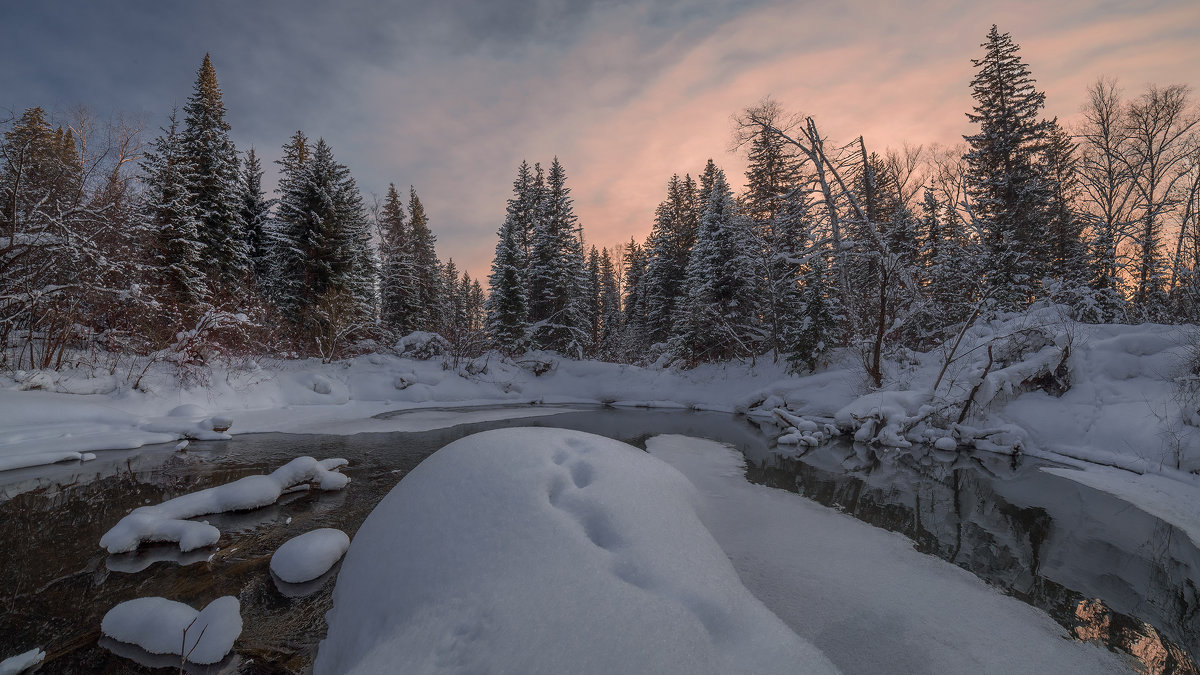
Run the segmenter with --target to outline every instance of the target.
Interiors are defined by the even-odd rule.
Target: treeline
[[[855,346],[872,381],[881,383],[884,355],[899,349],[926,349],[947,337],[947,330],[975,317],[1022,310],[1046,300],[1069,307],[1078,321],[1190,323],[1200,320],[1200,118],[1184,86],[1154,87],[1132,100],[1123,100],[1114,82],[1101,80],[1092,88],[1081,127],[1069,130],[1041,116],[1045,100],[1010,35],[991,27],[971,85],[976,106],[968,115],[976,131],[961,145],[875,153],[860,138],[838,146],[821,133],[814,118],[789,114],[770,99],[737,115],[737,142],[749,158],[744,191],[735,198],[726,175],[710,161],[698,178],[672,176],[646,242],[630,241],[619,254],[622,274],[591,276],[575,251],[560,258],[576,265],[562,276],[579,295],[549,302],[544,262],[527,243],[554,230],[530,219],[528,168],[521,166],[493,267],[487,327],[497,347],[514,353],[530,347],[562,349],[564,343],[539,337],[559,324],[576,336],[570,350],[611,359],[646,362],[664,358],[686,364],[772,355],[788,359],[796,370],[812,370],[833,347]],[[611,269],[613,256],[601,257],[602,270]],[[540,194],[540,177],[534,176],[532,194]]]
[[[0,368],[60,368],[91,353],[152,355],[182,363],[203,361],[216,350],[332,357],[346,344],[391,340],[414,331],[438,332],[460,342],[478,342],[482,332],[483,288],[449,261],[439,262],[427,216],[414,188],[410,188],[406,205],[393,185],[381,205],[367,205],[347,167],[337,161],[325,140],[312,141],[299,131],[283,146],[277,195],[269,199],[262,189],[263,168],[253,148],[243,155],[234,148],[215,71],[207,54],[181,116],[173,111],[161,133],[143,148],[138,127],[121,120],[104,128],[84,113],[65,126],[52,126],[42,109],[33,107],[9,122],[0,145],[0,343]]]
[[[1095,83],[1078,129],[1042,117],[1045,99],[1010,36],[991,27],[972,82],[974,131],[961,145],[873,152],[861,137],[841,146],[822,134],[814,118],[793,115],[770,99],[737,114],[737,145],[748,154],[744,188],[736,195],[729,178],[712,160],[696,175],[671,176],[648,238],[608,251],[586,246],[562,163],[518,167],[489,278],[490,293],[435,252],[435,239],[419,196],[390,187],[381,202],[369,204],[326,142],[297,133],[283,146],[278,191],[268,199],[258,156],[235,150],[213,66],[206,55],[188,102],[143,149],[138,127],[119,119],[105,127],[84,115],[57,127],[37,107],[7,121],[0,147],[0,368],[58,368],[99,355],[141,354],[185,364],[202,362],[218,352],[322,357],[386,347],[412,332],[440,333],[460,356],[494,348],[511,355],[534,349],[617,361],[695,363],[764,357],[786,359],[796,371],[814,370],[834,347],[854,347],[872,381],[882,382],[885,357],[938,344],[964,322],[1050,300],[1087,322],[1200,322],[1200,117],[1184,86],[1154,87],[1126,100],[1112,81]]]

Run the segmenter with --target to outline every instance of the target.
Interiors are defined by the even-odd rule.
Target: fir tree
[[[225,120],[225,108],[214,68],[207,53],[198,72],[193,92],[185,106],[185,127],[182,134],[182,144],[190,166],[188,174],[190,199],[197,217],[199,239],[203,245],[203,258],[213,267],[209,277],[210,286],[225,289],[231,296],[241,289],[249,275],[251,266],[245,226],[240,215],[239,163],[236,150],[229,136],[230,126]]]
[[[969,121],[980,126],[978,133],[964,137],[968,143],[966,187],[980,225],[983,246],[987,256],[987,281],[993,297],[1003,309],[1020,309],[1040,292],[1040,281],[1046,273],[1049,190],[1036,159],[1045,146],[1048,124],[1038,117],[1044,103],[1044,94],[1036,90],[1029,69],[1018,54],[1019,48],[1008,33],[1001,34],[993,25],[984,44],[985,57],[972,61],[978,71],[973,81],[974,113],[968,113]]]

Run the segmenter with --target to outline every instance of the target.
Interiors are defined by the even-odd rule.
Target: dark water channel
[[[42,646],[48,655],[39,673],[138,673],[178,667],[178,658],[156,657],[100,637],[99,626],[104,613],[119,602],[141,596],[161,596],[199,607],[224,594],[239,597],[244,627],[233,654],[215,667],[186,669],[198,673],[307,673],[322,636],[337,569],[301,588],[276,582],[267,569],[271,553],[288,538],[317,527],[338,527],[352,536],[375,504],[417,463],[452,440],[486,429],[520,426],[554,426],[598,433],[638,445],[656,434],[671,433],[709,438],[734,445],[747,454],[749,480],[790,490],[911,538],[918,549],[960,565],[1008,593],[1045,610],[1079,639],[1099,640],[1140,660],[1148,671],[1193,673],[1200,648],[1200,552],[1182,532],[1105,494],[1040,471],[1030,462],[1014,466],[1001,457],[924,451],[876,451],[837,442],[788,460],[773,452],[759,428],[744,419],[718,413],[599,409],[543,417],[484,422],[425,432],[336,436],[256,434],[221,442],[193,442],[186,453],[173,452],[171,446],[99,453],[98,460],[0,473],[0,658]],[[340,492],[291,492],[270,508],[204,517],[223,532],[218,548],[181,556],[173,545],[145,547],[137,554],[110,556],[97,546],[101,535],[133,508],[274,469],[298,455],[348,458],[351,484]]]

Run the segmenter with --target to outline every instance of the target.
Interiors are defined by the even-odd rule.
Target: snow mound
[[[41,663],[45,657],[45,651],[39,648],[35,648],[26,652],[7,658],[0,662],[0,675],[17,675],[28,670],[33,668]]]
[[[519,428],[483,432],[452,443],[425,460],[389,493],[361,526],[343,562],[315,668],[315,673],[436,672],[718,673],[831,672],[835,670],[822,653],[791,631],[743,586],[729,560],[694,512],[695,489],[677,470],[635,448],[613,440],[575,431]]]
[[[690,479],[700,497],[695,512],[731,558],[745,584],[783,621],[845,671],[856,673],[1041,673],[1068,674],[1128,673],[1131,669],[1122,657],[1098,645],[1069,640],[1066,630],[1046,614],[1003,593],[958,566],[915,550],[912,540],[861,521],[785,490],[752,484],[745,479],[746,459],[741,452],[715,441],[664,434],[645,441],[649,453],[676,468]],[[767,668],[762,673],[796,672],[798,668]]]
[[[217,663],[228,654],[242,630],[239,600],[232,596],[224,596],[213,601],[200,612],[185,604],[158,597],[138,598],[118,604],[105,614],[101,627],[103,634],[117,641],[136,645],[153,654],[181,654],[181,648],[187,661],[203,665]]]
[[[110,553],[133,552],[142,542],[176,542],[184,552],[216,544],[221,533],[211,524],[186,519],[209,514],[258,508],[275,502],[285,490],[298,484],[312,482],[324,491],[342,489],[351,479],[335,470],[348,462],[343,459],[316,460],[310,457],[299,457],[268,475],[247,476],[231,483],[180,496],[157,505],[139,507],[127,515],[100,538],[100,546]]]
[[[301,583],[315,579],[329,571],[344,554],[350,545],[350,538],[341,530],[330,528],[321,528],[300,535],[289,540],[279,547],[272,556],[270,563],[270,570],[283,581],[290,583]]]

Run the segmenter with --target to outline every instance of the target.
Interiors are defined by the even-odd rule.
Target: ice
[[[833,672],[827,658],[778,621],[742,584],[728,559],[694,513],[695,490],[678,472],[636,448],[612,440],[574,431],[517,428],[484,432],[453,442],[424,461],[384,498],[359,529],[341,567],[328,620],[328,637],[321,643],[315,667],[316,673],[436,672],[724,673]]]
[[[280,546],[272,556],[269,569],[281,580],[290,583],[303,583],[317,578],[329,571],[344,554],[351,543],[349,537],[341,530],[330,528],[321,528],[300,535],[291,539]]]
[[[311,481],[324,490],[337,490],[345,486],[351,479],[335,470],[347,463],[344,459],[316,460],[310,457],[299,457],[269,474],[244,477],[231,483],[180,496],[157,505],[139,507],[123,518],[101,538],[100,545],[110,553],[121,553],[135,550],[142,542],[177,542],[183,552],[216,544],[221,533],[211,524],[186,519],[209,514],[258,508],[275,502],[284,491],[293,486]]]
[[[199,612],[188,605],[159,597],[138,598],[118,604],[106,613],[102,621],[101,630],[103,634],[117,641],[136,645],[153,654],[181,654],[190,662],[203,665],[217,663],[228,654],[242,630],[239,600],[232,596],[224,596],[213,601]]]
[[[23,653],[7,658],[0,662],[0,675],[18,675],[39,665],[45,658],[45,651],[39,648],[35,648]]]
[[[1039,610],[1006,596],[958,566],[915,551],[911,540],[875,527],[786,491],[752,484],[744,479],[745,461],[740,453],[716,442],[682,436],[655,436],[646,442],[651,455],[672,465],[696,485],[696,513],[731,560],[746,586],[801,637],[811,642],[846,673],[1106,673],[1129,672],[1120,657],[1096,645],[1069,641],[1065,630]]]

